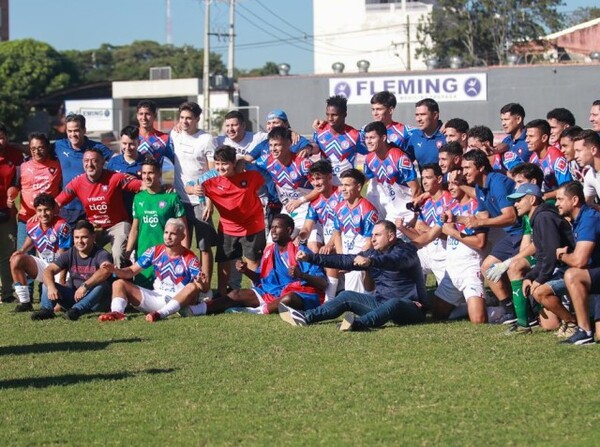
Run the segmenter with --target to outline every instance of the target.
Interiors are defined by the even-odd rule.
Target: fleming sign
[[[348,98],[348,104],[369,104],[372,96],[376,93],[382,91],[388,91],[395,94],[398,103],[413,103],[428,97],[440,102],[473,101],[487,101],[487,75],[483,73],[465,73],[461,74],[417,75],[351,78],[333,78],[329,80],[330,95],[340,95]]]

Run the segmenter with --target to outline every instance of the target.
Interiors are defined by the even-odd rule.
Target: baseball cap
[[[287,115],[286,114],[283,110],[279,109],[275,109],[268,113],[267,117],[267,121],[269,121],[275,119],[279,119],[284,121],[288,121]]]
[[[516,200],[521,198],[527,195],[532,195],[543,199],[543,195],[540,189],[537,185],[530,183],[525,183],[520,185],[514,193],[507,196],[509,200]]]

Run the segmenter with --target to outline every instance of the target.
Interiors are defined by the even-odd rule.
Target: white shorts
[[[484,298],[484,285],[480,270],[474,268],[470,268],[464,270],[461,274],[455,277],[450,277],[447,273],[443,279],[435,293],[439,298],[457,307],[471,298]]]
[[[321,225],[317,223],[313,228],[310,233],[307,241],[310,242],[315,242],[319,244],[323,244],[323,238],[322,227]]]
[[[352,291],[360,293],[369,293],[372,291],[368,291],[365,286],[366,271],[349,271],[344,274],[345,286],[345,290]]]
[[[174,298],[170,295],[176,295],[174,294],[167,294],[161,291],[154,290],[150,290],[142,287],[137,287],[140,291],[141,295],[140,305],[134,307],[137,309],[147,314],[153,312],[157,311],[166,305],[170,301]]]
[[[439,286],[445,274],[446,270],[446,259],[435,259],[432,255],[429,244],[417,251],[417,252],[421,265],[424,274],[433,273]],[[441,253],[434,253],[439,256]]]
[[[31,256],[33,259],[36,265],[37,269],[37,276],[33,279],[34,281],[43,282],[43,274],[44,270],[50,265],[46,261],[36,256]],[[55,277],[55,282],[59,282],[60,277],[60,273],[58,273]],[[68,279],[69,275],[68,272],[66,278]]]

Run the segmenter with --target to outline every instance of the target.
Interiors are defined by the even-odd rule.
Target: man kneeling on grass
[[[425,311],[426,291],[417,251],[415,247],[396,238],[396,227],[391,221],[381,220],[374,227],[371,239],[373,248],[354,255],[327,255],[298,252],[297,259],[325,267],[347,270],[367,270],[375,284],[375,294],[368,294],[349,291],[344,291],[318,308],[302,312],[280,303],[279,308],[280,317],[285,321],[295,326],[302,326],[336,318],[348,311],[338,328],[342,331],[351,331],[366,330],[382,326],[389,321],[402,325],[425,322]]]
[[[227,295],[203,302],[191,308],[192,313],[199,315],[221,313],[228,309],[242,306],[253,308],[259,313],[265,314],[278,312],[279,303],[284,303],[291,308],[306,310],[319,306],[324,299],[324,293],[327,283],[324,271],[320,267],[303,262],[297,262],[298,253],[309,253],[308,249],[303,246],[295,246],[291,238],[294,229],[294,221],[289,215],[279,214],[273,218],[271,229],[272,244],[267,245],[264,251],[258,272],[249,269],[245,263],[238,261],[236,267],[253,281],[254,285],[251,289],[242,289],[234,290]]]
[[[113,321],[126,319],[125,310],[128,303],[140,311],[146,313],[146,321],[154,322],[180,311],[182,308],[196,303],[199,297],[199,292],[208,292],[209,285],[205,274],[201,273],[199,260],[194,253],[182,245],[185,235],[185,225],[180,219],[170,218],[166,223],[163,236],[164,244],[157,245],[146,250],[142,256],[130,267],[121,269],[108,262],[101,264],[104,270],[115,275],[119,279],[113,283],[113,296],[111,304],[111,312],[99,316],[98,321]],[[133,284],[130,280],[144,269],[153,266],[155,274],[154,291]],[[186,285],[191,287],[185,290]]]

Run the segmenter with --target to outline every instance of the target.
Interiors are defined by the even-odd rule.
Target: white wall
[[[332,73],[331,65],[335,62],[345,63],[345,73],[359,72],[356,63],[362,59],[370,61],[369,72],[403,71],[408,69],[407,34],[407,19],[410,23],[410,33],[411,49],[410,66],[411,70],[425,69],[425,63],[414,56],[418,44],[416,40],[419,20],[431,13],[432,6],[418,2],[407,2],[404,10],[401,3],[366,7],[365,0],[313,0],[314,54],[314,63],[315,73]]]

